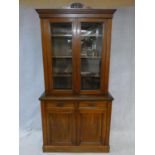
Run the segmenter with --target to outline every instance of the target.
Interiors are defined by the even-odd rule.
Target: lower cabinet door
[[[63,107],[59,106],[61,107],[49,107],[51,108],[47,110],[47,129],[48,141],[48,145],[74,145],[75,141],[75,120],[74,109],[71,107]]]
[[[105,138],[106,134],[106,126],[107,120],[106,122],[107,113],[106,106],[102,107],[97,107],[95,103],[86,105],[88,104],[84,102],[83,102],[79,108],[79,114],[80,112],[79,119],[79,144],[82,145],[100,145],[104,145]]]

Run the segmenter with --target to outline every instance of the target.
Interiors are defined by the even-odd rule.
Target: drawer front
[[[80,103],[79,101],[79,106],[80,108],[84,107],[88,107],[92,108],[95,107],[93,108],[97,107],[96,108],[102,107],[100,108],[107,108],[107,102],[105,101],[81,101]]]
[[[48,101],[50,102],[45,102],[47,103],[46,107],[47,109],[56,108],[74,108],[74,102],[72,101]]]

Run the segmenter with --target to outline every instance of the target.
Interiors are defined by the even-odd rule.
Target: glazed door
[[[48,19],[42,19],[43,41],[43,47],[44,55],[43,53],[44,63],[45,85],[46,89],[46,93],[63,94],[74,94],[72,93],[81,94],[98,94],[107,93],[108,89],[109,59],[109,53],[110,51],[109,46],[110,38],[111,24],[107,19],[85,18],[52,18]]]
[[[104,69],[105,63],[106,37],[105,33],[106,29],[106,20],[98,19],[78,19],[78,23],[77,21],[78,26],[77,30],[78,34],[77,33],[78,39],[78,57],[79,61],[78,66],[78,77],[79,85],[78,89],[80,94],[98,94],[102,93],[104,85],[105,75],[104,76],[105,71]]]
[[[46,41],[46,46],[44,50],[45,51],[44,55],[45,59],[44,65],[47,70],[45,70],[45,75],[47,71],[47,75],[45,76],[46,84],[45,82],[46,86],[48,92],[57,93],[73,93],[74,87],[73,81],[74,81],[75,76],[74,74],[75,68],[73,59],[74,55],[74,38],[75,34],[74,30],[75,28],[74,19],[70,18],[60,18],[54,19],[56,18],[52,18],[50,19],[45,20],[44,24],[45,38],[46,39],[42,41]]]

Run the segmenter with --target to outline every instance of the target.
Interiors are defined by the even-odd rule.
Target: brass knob
[[[58,107],[63,107],[64,105],[64,103],[62,102],[60,102],[58,103],[57,104]]]
[[[95,107],[97,105],[94,103],[89,103],[88,106]]]

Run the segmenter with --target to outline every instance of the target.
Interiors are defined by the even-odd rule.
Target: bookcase
[[[44,69],[45,91],[40,98],[41,104],[43,139],[43,152],[109,152],[110,147],[109,142],[110,128],[112,104],[113,98],[108,91],[109,75],[110,54],[112,19],[113,15],[116,10],[112,9],[87,9],[72,8],[70,9],[36,9],[39,15],[41,24],[42,40],[43,63]]]

